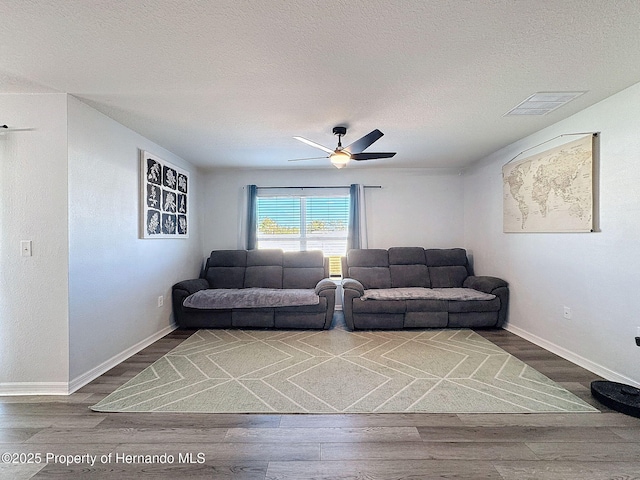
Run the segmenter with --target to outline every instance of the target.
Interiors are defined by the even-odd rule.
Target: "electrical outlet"
[[[164,298],[163,296],[159,296],[157,302],[157,304],[158,308],[163,306],[164,302]]]
[[[563,317],[566,319],[571,319],[572,317],[572,312],[570,307],[564,306],[563,309]]]

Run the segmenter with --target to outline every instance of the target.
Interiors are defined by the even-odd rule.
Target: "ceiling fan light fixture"
[[[347,127],[343,126],[337,126],[333,128],[333,133],[338,136],[338,146],[334,150],[300,136],[295,136],[294,138],[313,147],[320,149],[329,154],[328,157],[330,161],[335,167],[340,169],[345,167],[352,160],[356,161],[380,159],[393,157],[396,153],[386,152],[379,152],[373,153],[371,152],[363,153],[368,147],[381,138],[383,134],[380,130],[376,129],[347,146],[342,148],[341,137],[346,134]],[[308,160],[315,159],[313,158],[306,158],[292,159],[288,161]]]
[[[341,151],[332,153],[329,157],[331,162],[336,168],[340,169],[346,166],[350,159],[350,155]]]

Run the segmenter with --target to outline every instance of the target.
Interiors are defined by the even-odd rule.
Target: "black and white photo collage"
[[[188,213],[189,173],[147,152],[142,151],[142,166],[143,184],[142,188],[143,200],[143,238],[172,238],[188,236]]]

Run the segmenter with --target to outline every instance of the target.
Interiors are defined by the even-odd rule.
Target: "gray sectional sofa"
[[[387,249],[351,249],[343,259],[342,304],[347,327],[351,329],[388,329],[445,327],[494,328],[500,327],[506,319],[509,292],[507,282],[499,278],[486,276],[474,276],[465,249],[426,249],[419,247],[396,247]]]
[[[180,328],[223,328],[238,327],[261,328],[303,328],[326,329],[330,327],[335,307],[336,283],[329,279],[328,259],[325,259],[321,251],[287,252],[273,250],[213,250],[207,260],[200,278],[182,281],[173,286],[172,297],[175,321]]]

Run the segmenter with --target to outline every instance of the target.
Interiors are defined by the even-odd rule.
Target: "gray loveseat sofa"
[[[474,276],[464,249],[426,249],[419,247],[397,247],[386,249],[351,249],[343,260],[342,304],[347,327],[351,329],[382,329],[458,327],[481,328],[500,327],[506,319],[509,292],[507,282],[499,278],[486,276]]]
[[[175,321],[180,328],[219,328],[240,327],[263,328],[305,328],[328,329],[334,315],[336,284],[329,277],[328,261],[320,251],[292,252],[271,249],[267,250],[213,250],[207,260],[200,278],[182,281],[173,286],[172,297]]]

